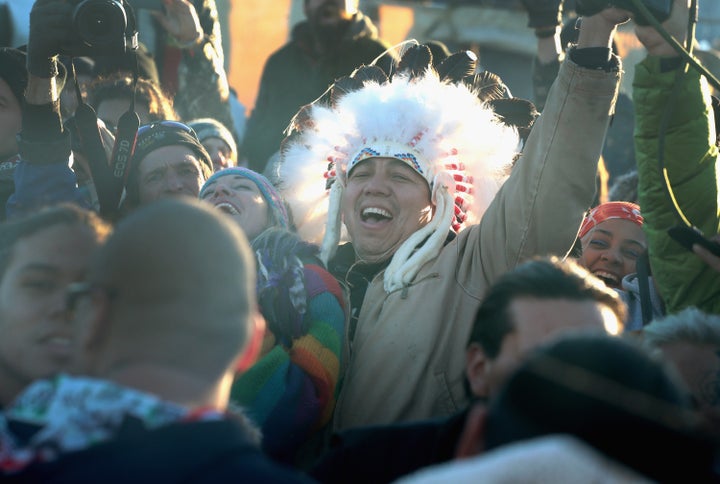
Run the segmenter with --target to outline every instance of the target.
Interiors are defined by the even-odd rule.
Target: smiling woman
[[[269,181],[262,175],[246,168],[238,167],[222,170],[211,176],[203,186],[199,195],[200,200],[206,200],[230,215],[242,228],[249,240],[252,240],[263,231],[272,226],[288,229],[290,223],[288,213],[283,200]]]
[[[300,465],[307,463],[298,459],[315,459],[314,438],[320,438],[333,413],[343,365],[342,347],[347,315],[344,291],[335,278],[327,272],[317,255],[318,248],[301,240],[290,228],[292,224],[285,202],[270,182],[262,175],[246,168],[238,167],[219,171],[210,177],[201,189],[199,197],[221,210],[238,223],[252,243],[257,265],[257,297],[261,312],[267,323],[261,356],[255,364],[237,377],[232,387],[231,400],[246,409],[250,418],[262,428],[264,450],[276,459]]]
[[[643,219],[638,205],[628,202],[607,202],[592,209],[584,220],[579,232],[582,249],[582,254],[578,261],[583,266],[606,283],[610,288],[621,288],[623,277],[636,272],[636,263],[638,259],[646,249],[647,245],[645,236],[642,230]]]

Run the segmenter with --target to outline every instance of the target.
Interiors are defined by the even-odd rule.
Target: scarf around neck
[[[93,445],[111,440],[130,419],[139,422],[148,430],[181,421],[218,420],[223,418],[223,414],[213,410],[192,411],[179,405],[162,400],[156,396],[99,379],[59,375],[53,379],[38,381],[29,386],[0,416],[0,474],[17,472],[36,462],[49,462],[66,453],[83,450]],[[22,426],[25,435],[18,435],[13,429]]]

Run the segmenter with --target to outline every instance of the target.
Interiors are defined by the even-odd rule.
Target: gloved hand
[[[550,28],[560,26],[562,22],[563,0],[520,0],[528,13],[528,27],[536,29],[543,28]]]
[[[28,72],[35,76],[43,78],[50,78],[57,75],[57,56],[60,50],[60,46],[67,44],[72,32],[72,17],[74,6],[61,0],[37,0],[33,6],[30,15],[30,28],[28,45],[27,66]]]

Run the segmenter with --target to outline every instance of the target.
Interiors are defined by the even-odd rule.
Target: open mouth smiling
[[[361,218],[363,222],[377,223],[385,221],[389,221],[393,219],[392,214],[388,211],[384,209],[377,207],[367,207],[361,211]]]
[[[620,287],[620,277],[612,273],[604,271],[594,271],[593,274],[600,279],[607,285],[611,287]]]
[[[232,215],[238,215],[240,212],[236,207],[228,202],[222,202],[215,204],[216,208],[217,208],[226,213]]]

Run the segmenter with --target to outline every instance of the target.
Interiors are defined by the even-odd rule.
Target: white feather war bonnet
[[[283,193],[293,209],[298,230],[304,239],[318,243],[322,233],[321,258],[326,262],[333,257],[341,238],[341,204],[348,173],[358,164],[373,157],[395,158],[411,166],[426,180],[430,188],[434,214],[430,221],[404,241],[393,255],[384,275],[384,286],[387,293],[409,284],[422,266],[440,253],[450,230],[460,232],[466,224],[477,223],[508,174],[518,148],[518,130],[503,123],[492,107],[494,102],[508,100],[509,92],[498,76],[490,73],[475,74],[476,58],[471,52],[462,52],[449,56],[433,69],[431,52],[425,45],[413,45],[402,56],[390,79],[377,66],[363,66],[349,76],[336,81],[323,97],[301,109],[292,122],[282,148],[279,170]]]

